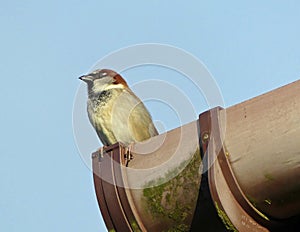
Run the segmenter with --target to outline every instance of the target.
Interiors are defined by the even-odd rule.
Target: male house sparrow
[[[117,142],[121,142],[127,146],[135,142],[140,142],[148,139],[153,136],[158,135],[158,133],[152,121],[152,119],[147,109],[140,99],[131,91],[126,82],[121,76],[120,74],[108,69],[101,69],[80,77],[78,78],[87,83],[88,91],[87,109],[89,118],[99,137],[104,146],[112,145]]]

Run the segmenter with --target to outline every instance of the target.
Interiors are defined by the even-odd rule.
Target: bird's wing
[[[123,90],[123,93],[119,95],[115,102],[114,106],[111,112],[112,120],[112,126],[114,134],[117,140],[127,144],[134,142],[138,142],[149,139],[149,138],[158,134],[158,133],[153,123],[150,115],[148,111],[144,105],[138,97],[134,93],[129,90]]]
[[[135,106],[130,115],[129,120],[131,124],[132,125],[130,129],[136,141],[143,141],[148,139],[151,137],[158,135],[158,132],[154,125],[150,114],[142,102]]]

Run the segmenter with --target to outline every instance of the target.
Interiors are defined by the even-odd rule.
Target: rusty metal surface
[[[94,185],[97,199],[98,203],[102,216],[104,219],[106,226],[108,229],[109,230],[115,229],[115,228],[112,221],[107,204],[106,205],[106,200],[103,193],[104,191],[103,187],[102,180],[100,177],[100,165],[98,159],[98,152],[94,152],[92,157],[93,157],[92,161],[93,165],[93,173]]]
[[[176,224],[170,224],[171,220],[167,221],[167,214],[165,221],[162,216],[158,218],[149,211],[149,207],[143,192],[146,185],[150,180],[156,180],[156,178],[161,176],[159,171],[163,174],[177,169],[178,166],[185,168],[184,164],[188,165],[197,151],[199,155],[199,136],[197,128],[198,124],[196,121],[192,123],[176,129],[176,131],[169,132],[168,136],[160,135],[158,139],[168,137],[164,141],[164,146],[158,148],[163,149],[150,154],[136,154],[136,147],[132,151],[134,157],[127,167],[124,157],[124,148],[121,144],[105,147],[102,159],[97,152],[93,157],[94,172],[98,172],[99,176],[94,176],[96,193],[101,211],[108,230],[122,231],[158,231],[167,230],[176,226]],[[198,171],[199,167],[194,169],[199,176],[196,177],[198,185],[194,184],[191,189],[195,189],[195,194],[193,195],[193,191],[189,191],[190,196],[194,196],[196,202],[198,194],[197,187],[200,182],[199,178],[201,174]],[[188,222],[187,224],[191,223],[194,210],[195,203],[193,205],[184,207],[180,214],[183,210],[191,212],[191,216],[186,216],[184,223]],[[143,176],[145,165],[148,165],[148,170],[154,173],[148,179]],[[135,189],[127,187],[136,186],[136,181],[139,181],[142,188]],[[193,167],[196,165],[200,166],[200,158],[198,161],[192,162]],[[152,169],[156,167],[157,160],[163,167],[157,167],[157,171]],[[150,144],[156,147],[157,141],[152,140]],[[174,137],[178,143],[174,146]],[[184,198],[179,190],[179,197]],[[182,225],[181,218],[178,223]],[[129,176],[133,171],[134,175]],[[138,149],[142,151],[142,146]],[[186,187],[183,192],[187,191]],[[97,167],[100,170],[96,171]],[[178,146],[183,145],[184,147]],[[160,161],[165,160],[165,162]]]
[[[252,193],[259,197],[266,193],[271,194],[284,192],[283,186],[289,189],[299,183],[297,176],[300,174],[290,167],[294,167],[299,157],[298,140],[300,133],[296,126],[300,124],[298,111],[299,97],[300,81],[299,82],[283,88],[278,91],[262,96],[230,108],[228,127],[226,131],[226,146],[222,142],[223,123],[218,116],[226,114],[225,110],[218,108],[205,112],[199,116],[200,134],[200,143],[204,153],[203,164],[210,168],[204,176],[202,184],[206,181],[209,188],[209,195],[205,198],[212,203],[216,212],[228,228],[240,231],[299,231],[300,226],[298,217],[299,201],[287,202],[294,207],[286,207],[282,204],[276,208],[274,202],[265,215],[258,211],[247,198],[243,192]],[[108,229],[119,231],[135,231],[137,225],[139,231],[146,231],[135,209],[130,197],[130,191],[123,186],[130,186],[126,182],[128,176],[132,183],[137,183],[141,186],[149,175],[155,173],[152,168],[156,163],[163,164],[168,162],[170,157],[162,156],[160,151],[148,156],[137,155],[128,165],[137,169],[147,166],[150,171],[145,176],[133,175],[125,171],[124,148],[118,143],[106,148],[102,158],[97,152],[93,156],[93,172],[96,194],[100,209]],[[281,182],[262,181],[260,178],[272,179],[268,175],[262,176],[262,167],[272,167],[271,174],[280,174]],[[276,165],[264,165],[274,163],[268,159],[273,158],[274,147],[279,143],[278,138],[283,138],[284,146],[277,154],[275,149]],[[295,160],[289,159],[289,166],[285,169],[280,164],[287,159],[283,155],[289,146],[289,157],[298,156]],[[177,136],[176,142],[174,137],[166,137],[167,144],[172,148],[168,150],[174,149],[173,145],[182,139]],[[278,133],[271,133],[275,127],[287,132],[269,141],[271,136]],[[276,107],[263,111],[266,103],[271,104],[276,95]],[[283,115],[287,115],[287,123],[277,124],[284,120]],[[184,146],[180,146],[186,150],[190,145],[184,141]],[[253,166],[260,175],[248,175],[250,173],[254,174]],[[182,133],[185,138],[189,138],[190,133]],[[278,217],[279,216],[294,216],[294,218]],[[276,117],[271,120],[268,124],[268,117]],[[198,223],[197,218],[193,221],[194,225]],[[161,140],[161,136],[157,136],[155,140]],[[286,175],[286,170],[294,170]],[[269,183],[269,188],[265,188],[265,183]],[[278,209],[286,209],[283,214]],[[150,147],[156,142],[149,142]],[[174,159],[174,163],[178,163],[178,159]],[[275,113],[280,109],[280,115]],[[162,170],[160,165],[156,170]],[[266,146],[265,139],[269,139]],[[177,153],[182,157],[181,151]],[[145,145],[140,145],[141,150]],[[228,156],[228,150],[230,154],[230,160]],[[201,215],[205,215],[205,209]],[[285,180],[288,184],[283,184]],[[277,185],[282,182],[282,186]],[[204,184],[200,188],[205,188]]]
[[[116,209],[117,214],[112,214],[111,209],[111,205],[112,201],[115,202],[114,186],[112,184],[112,171],[110,168],[110,162],[109,153],[111,153],[114,151],[108,151],[103,153],[103,157],[101,157],[101,163],[99,162],[100,158],[100,153],[98,152],[94,153],[93,158],[93,168],[94,175],[93,173],[94,178],[96,193],[100,209],[104,220],[108,230],[115,230],[117,225],[115,225],[114,219],[120,218],[120,215]],[[103,175],[106,175],[104,179],[110,182],[104,181]],[[103,211],[105,212],[103,215]],[[95,166],[97,169],[96,171]]]
[[[123,146],[119,146],[119,150],[115,149],[114,151],[113,158],[113,166],[114,178],[117,191],[121,206],[127,221],[128,222],[131,229],[135,229],[135,231],[141,227],[138,225],[142,223],[137,223],[137,220],[134,215],[132,209],[135,207],[132,205],[130,205],[129,200],[130,196],[128,196],[129,194],[124,187],[125,186],[124,182],[127,179],[126,174],[121,167],[122,166],[126,166],[127,161],[125,159],[125,150]],[[132,228],[132,227],[136,227],[136,228]]]
[[[103,157],[99,157],[102,155],[99,152],[93,153],[93,173],[95,189],[99,206],[104,220],[108,230],[120,231],[124,232],[141,231],[137,222],[136,221],[127,198],[126,191],[123,187],[119,186],[124,186],[123,181],[124,177],[121,169],[121,165],[124,165],[124,148],[118,143],[111,146],[105,148],[103,153]]]
[[[226,113],[227,122],[226,125],[226,136],[225,140],[227,152],[229,153],[230,164],[242,190],[256,207],[271,217],[281,220],[300,215],[300,141],[300,80],[294,82],[230,107],[226,108],[226,112],[222,110],[220,114]]]
[[[260,231],[265,232],[269,230],[261,226],[245,211],[236,197],[241,195],[237,189],[237,183],[233,180],[233,176],[229,168],[226,164],[226,159],[224,163],[224,156],[226,158],[221,139],[219,133],[218,112],[221,108],[215,108],[200,115],[199,124],[200,122],[200,127],[202,138],[203,147],[207,157],[209,169],[209,184],[212,197],[220,217],[226,222],[228,227],[231,227],[230,222],[239,231]],[[231,221],[229,222],[226,217]]]
[[[215,108],[200,115],[199,119],[201,134],[201,139],[203,151],[206,153],[204,158],[207,162],[208,166],[210,167],[208,172],[209,184],[211,195],[219,215],[227,226],[228,227],[234,226],[239,231],[295,231],[296,227],[287,221],[279,221],[268,218],[257,210],[249,201],[242,191],[233,173],[222,142],[220,137],[219,112],[222,108]]]

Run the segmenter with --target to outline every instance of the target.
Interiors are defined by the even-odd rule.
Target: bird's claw
[[[125,163],[126,167],[128,167],[128,163],[131,162],[129,161],[133,159],[133,156],[131,152],[133,147],[133,143],[129,144],[126,148],[125,146],[124,156],[126,164]]]
[[[100,147],[98,151],[98,157],[100,162],[101,162],[104,156],[104,151],[106,148],[106,146],[102,146],[104,147]]]

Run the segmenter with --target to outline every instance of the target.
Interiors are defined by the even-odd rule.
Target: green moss
[[[131,221],[131,224],[130,222],[132,230],[135,232],[142,232],[136,221]]]
[[[227,230],[231,231],[238,232],[238,231],[234,226],[230,220],[227,215],[224,211],[220,209],[217,203],[218,202],[215,202],[215,206],[217,210],[218,215],[221,219],[224,225],[226,226]]]
[[[169,193],[167,193],[166,198],[166,202],[169,203],[170,203],[171,199],[171,194]]]
[[[271,199],[265,199],[264,202],[269,205],[273,204],[272,203]]]
[[[110,229],[109,232],[117,232],[113,229]]]
[[[274,178],[271,174],[267,173],[263,175],[265,176],[264,177],[269,181],[274,181]]]
[[[200,153],[198,148],[190,161],[183,162],[175,168],[167,172],[163,178],[159,178],[153,181],[148,182],[143,192],[146,210],[152,215],[155,220],[159,220],[164,226],[166,232],[185,231],[189,231],[190,225],[190,221],[193,215],[194,208],[196,204],[201,174],[199,173],[200,161]]]
[[[260,210],[259,211],[259,207],[258,207],[261,202],[259,202],[253,197],[249,195],[246,195],[247,198],[253,206],[255,211],[262,217],[266,219],[267,220],[269,220],[267,216]],[[265,201],[263,202],[270,204],[271,204],[271,200],[269,199],[265,199]]]
[[[257,207],[258,201],[253,197],[249,195],[246,195],[247,198],[254,207]]]

